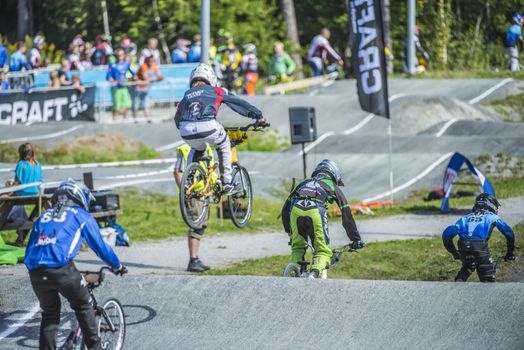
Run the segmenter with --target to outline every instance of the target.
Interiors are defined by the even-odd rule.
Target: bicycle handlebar
[[[270,123],[268,122],[264,119],[258,119],[253,123],[245,126],[239,127],[225,127],[224,129],[227,131],[247,131],[251,129],[253,131],[261,131],[266,128],[270,126]]]
[[[104,279],[104,273],[102,273],[106,270],[110,271],[114,270],[111,267],[107,266],[102,266],[99,271],[82,271],[81,273],[84,277],[87,283],[92,287],[96,287],[100,286]]]

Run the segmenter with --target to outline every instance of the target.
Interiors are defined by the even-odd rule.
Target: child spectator
[[[70,49],[70,53],[68,57],[69,65],[70,63],[69,69],[72,70],[76,70],[83,71],[84,69],[81,60],[80,46],[76,45],[71,45]]]
[[[187,63],[188,61],[188,53],[189,49],[188,46],[192,43],[188,40],[184,39],[177,39],[176,41],[175,48],[172,53],[172,63],[174,64]]]
[[[60,88],[62,85],[60,79],[59,71],[58,70],[50,72],[50,79],[48,83],[48,87],[51,88]]]
[[[37,69],[43,66],[43,63],[41,59],[41,55],[40,53],[44,46],[45,42],[45,40],[43,36],[39,34],[39,35],[35,36],[34,40],[33,41],[33,47],[30,51],[29,57],[30,55],[29,61],[32,68],[33,69]]]
[[[31,66],[28,64],[26,56],[25,57],[26,51],[26,46],[24,42],[21,41],[17,43],[17,51],[16,51],[12,54],[10,58],[9,69],[12,72],[18,72],[23,70],[21,69],[30,70],[31,70]]]
[[[9,84],[5,71],[0,69],[0,93],[6,92],[9,88]]]
[[[119,49],[116,51],[117,61],[109,65],[108,71],[106,77],[108,81],[112,84],[113,110],[113,118],[115,119],[120,113],[126,119],[128,109],[131,108],[131,97],[128,89],[126,85],[127,79],[128,81],[127,74],[129,71],[134,78],[135,76],[135,72],[131,70],[129,63],[125,59],[125,53],[123,49]]]
[[[19,146],[19,161],[15,170],[15,180],[20,185],[43,181],[42,169],[40,163],[36,160],[33,146],[29,143],[25,143]],[[40,191],[40,185],[36,186],[32,186],[15,192],[15,195],[19,196],[38,195]]]
[[[82,54],[81,59],[82,66],[86,69],[91,69],[93,66],[91,59],[92,59],[92,55],[94,50],[93,45],[91,42],[86,42],[84,46],[84,50]]]
[[[154,62],[153,56],[148,56],[150,57],[145,58],[145,62],[140,68],[137,74],[139,81],[136,86],[134,99],[133,102],[133,112],[135,119],[137,116],[137,111],[143,110],[145,117],[150,117],[149,108],[149,98],[148,96],[150,85],[149,83],[164,80],[158,69],[158,66]]]
[[[201,36],[197,33],[193,38],[193,43],[187,55],[189,64],[190,63],[196,63],[200,62],[201,54]]]
[[[61,66],[59,70],[57,71],[59,76],[60,84],[62,86],[67,86],[71,85],[71,81],[69,79],[68,73],[67,73],[70,69],[69,61],[65,59],[61,61]]]
[[[149,38],[148,40],[148,44],[147,48],[143,49],[139,60],[139,64],[140,66],[144,64],[145,60],[146,57],[153,56],[154,61],[153,63],[157,65],[160,65],[160,53],[158,49],[157,48],[158,44],[158,40],[155,38]]]
[[[268,73],[270,77],[270,81],[281,82],[286,82],[290,80],[296,69],[296,64],[289,55],[284,50],[284,44],[281,42],[276,42],[274,46],[274,53],[271,58],[268,69]]]
[[[258,69],[258,60],[256,56],[256,46],[253,44],[247,44],[243,46],[244,50],[244,54],[242,58],[241,67],[242,71],[244,75],[244,84],[243,89],[245,94],[251,95],[255,95],[255,85],[259,78]]]
[[[79,93],[84,93],[85,91],[85,87],[82,86],[79,75],[77,74],[73,74],[72,78],[72,82],[71,86],[76,89]]]

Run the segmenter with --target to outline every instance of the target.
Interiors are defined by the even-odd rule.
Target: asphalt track
[[[100,292],[101,299],[108,295],[116,296],[125,304],[129,326],[126,349],[271,349],[324,348],[386,349],[523,349],[524,343],[521,336],[524,306],[524,284],[498,284],[494,285],[373,281],[310,281],[269,278],[162,276],[147,275],[112,278]],[[440,186],[446,161],[435,163],[449,152],[459,151],[471,157],[484,153],[502,153],[523,156],[522,125],[500,123],[500,117],[478,105],[484,101],[516,92],[521,85],[518,81],[486,80],[390,80],[390,96],[400,96],[392,102],[393,144],[394,149],[393,164],[396,185],[408,183],[429,168],[433,169],[424,178],[394,195],[401,197],[418,188]],[[353,198],[365,198],[383,194],[388,190],[386,120],[361,111],[358,105],[354,81],[341,81],[303,95],[251,98],[252,102],[261,108],[280,134],[287,136],[289,132],[287,108],[291,106],[312,105],[316,108],[319,136],[325,136],[309,150],[308,169],[324,157],[339,161],[347,179],[346,194]],[[38,142],[50,147],[81,135],[119,131],[139,139],[150,146],[163,149],[164,156],[173,156],[173,148],[166,147],[180,141],[176,129],[170,124],[132,125],[66,123],[43,125],[0,127],[0,140],[47,135],[81,126],[59,137],[42,139]],[[26,276],[3,276],[0,285],[0,349],[35,348],[38,336],[38,321],[33,295]],[[293,147],[279,155],[255,153],[240,159],[253,174],[255,193],[269,195],[287,178],[301,176],[299,147]],[[164,193],[176,193],[166,165],[134,167],[86,169],[94,172],[96,184],[103,186],[133,184]],[[63,171],[50,171],[45,174],[47,181],[59,180],[69,176],[79,178],[86,168]],[[224,116],[228,123],[234,124],[244,120],[232,117],[226,108]],[[64,314],[64,329],[71,328],[71,312]],[[480,97],[497,85],[501,86],[479,101]],[[9,178],[10,174],[0,172],[0,181]],[[157,170],[157,175],[135,176]],[[424,106],[431,106],[432,111],[426,112]]]
[[[113,295],[122,301],[128,319],[125,349],[337,349],[522,349],[524,345],[521,332],[524,319],[524,284],[517,283],[497,284],[462,284],[431,282],[414,282],[339,280],[317,280],[241,277],[154,276],[140,277],[127,276],[122,278],[111,277],[97,293],[99,301]],[[27,285],[27,277],[14,277],[0,286],[3,296],[10,293],[1,308],[0,330],[24,316],[25,309],[20,309],[17,300],[30,300],[32,291],[18,288],[14,285]],[[37,347],[38,321],[32,318],[7,338],[0,340],[2,350]],[[63,314],[60,340],[64,338],[73,317],[71,311]]]

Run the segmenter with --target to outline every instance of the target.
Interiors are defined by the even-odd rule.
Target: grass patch
[[[43,164],[76,164],[98,162],[105,162],[135,160],[140,159],[151,159],[159,157],[159,153],[155,150],[145,145],[139,141],[131,138],[122,133],[113,133],[109,134],[101,134],[93,136],[80,137],[68,143],[61,144],[51,149],[46,149],[35,144],[35,149],[37,159]],[[18,145],[8,144],[0,145],[0,162],[13,163],[18,162]]]
[[[157,193],[141,192],[135,189],[127,189],[120,192],[120,204],[124,211],[118,218],[118,223],[125,228],[132,242],[164,239],[172,237],[187,236],[188,228],[184,222],[180,212],[178,197],[169,196]],[[262,230],[269,231],[281,230],[281,221],[277,218],[280,213],[282,203],[255,197],[253,212],[248,226],[243,229],[236,228],[230,219],[224,219],[222,227],[218,215],[218,205],[211,205],[211,214],[206,234],[214,234],[227,232],[250,233]],[[0,231],[0,235],[8,243],[13,243],[16,239],[16,231]]]
[[[420,239],[368,243],[365,248],[356,253],[348,253],[343,256],[340,263],[328,273],[330,278],[388,280],[444,281],[453,281],[461,266],[460,262],[454,260],[445,249],[440,238]],[[213,275],[246,275],[269,276],[280,276],[291,256],[274,256],[261,259],[246,260],[224,269],[211,270],[206,274]],[[521,273],[524,266],[524,251],[517,249],[517,261],[510,263],[501,263],[498,267],[497,277],[499,281],[509,280],[517,273]],[[503,236],[496,231],[490,241],[491,254],[494,258],[505,254],[506,244]],[[517,244],[524,238],[524,224],[519,224],[514,228]],[[479,281],[475,273],[469,281]]]
[[[290,144],[287,138],[279,135],[275,129],[270,128],[260,132],[256,132],[250,131],[247,133],[248,137],[247,141],[242,144],[238,146],[238,151],[275,152],[278,152],[288,148]]]
[[[371,219],[384,216],[398,215],[412,213],[428,213],[432,212],[436,213],[440,211],[441,204],[441,200],[424,201],[423,198],[426,197],[429,190],[421,190],[412,192],[409,198],[395,201],[393,206],[388,208],[382,208],[374,209],[375,215],[365,215],[359,214],[355,215],[356,220],[367,219]],[[503,199],[524,195],[524,177],[509,177],[507,178],[489,178],[496,191],[497,199]],[[474,202],[474,197],[463,197],[461,198],[450,198],[450,205],[452,208],[473,206]],[[461,185],[455,185],[454,191],[478,190],[477,187]]]
[[[491,108],[498,113],[504,116],[504,121],[520,122],[524,122],[524,92],[519,94],[511,95],[504,98],[490,101],[488,101],[485,105]]]
[[[524,80],[524,71],[512,72],[506,69],[500,70],[433,70],[431,69],[423,73],[410,76],[413,79],[469,79],[473,78],[477,79],[486,78],[484,79],[492,78],[490,79],[501,78],[510,78]],[[405,78],[408,76],[403,73],[395,73],[388,76],[391,78]]]

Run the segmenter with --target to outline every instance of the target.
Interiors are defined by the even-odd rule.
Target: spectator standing
[[[193,38],[193,42],[190,49],[189,48],[188,57],[188,62],[191,63],[196,63],[200,62],[201,54],[201,36],[197,33]]]
[[[189,47],[188,47],[191,43],[189,40],[185,39],[177,39],[176,41],[175,48],[172,53],[171,57],[172,59],[172,63],[175,64],[187,63],[188,61],[188,55]]]
[[[27,61],[26,55],[26,46],[24,42],[21,41],[17,43],[17,51],[16,51],[11,55],[9,63],[9,71],[14,72],[18,72],[23,70],[21,69],[30,70],[31,70],[31,67]]]
[[[417,53],[421,54],[426,62],[429,62],[430,58],[429,54],[427,52],[422,45],[419,38],[420,25],[416,24],[414,30],[414,47],[415,51],[414,54],[415,60],[414,64],[415,72],[419,74],[426,71],[425,65],[421,64],[417,57]],[[405,73],[410,74],[407,60],[408,58],[408,40],[406,39],[404,46],[404,60],[403,64]]]
[[[6,92],[9,88],[9,83],[6,74],[4,70],[0,69],[0,93]]]
[[[256,46],[252,43],[244,45],[244,54],[242,58],[241,67],[242,71],[244,75],[244,79],[243,92],[249,95],[256,95],[255,85],[259,78],[258,69],[258,60],[256,54]]]
[[[72,70],[77,70],[82,71],[85,69],[84,68],[81,61],[81,51],[80,53],[81,46],[72,44],[70,48],[70,53],[68,57],[68,60],[70,65],[69,69]]]
[[[135,119],[137,116],[137,112],[143,109],[145,117],[150,118],[149,105],[149,93],[150,83],[163,80],[163,77],[160,73],[158,67],[154,62],[154,58],[151,56],[145,58],[145,62],[140,68],[137,74],[138,81],[135,89],[135,93],[133,101],[133,112]]]
[[[84,46],[84,50],[82,54],[81,59],[82,66],[86,69],[91,69],[93,66],[91,59],[92,59],[92,55],[94,50],[93,44],[90,42],[86,42]]]
[[[274,46],[274,53],[271,57],[268,69],[269,76],[271,81],[280,82],[286,82],[290,80],[296,69],[296,65],[292,59],[289,54],[284,51],[284,44],[281,42],[276,42]]]
[[[310,45],[310,48],[307,55],[308,62],[313,70],[313,76],[319,76],[323,74],[325,61],[326,63],[329,55],[330,56],[341,65],[344,63],[341,57],[331,46],[329,42],[330,34],[331,36],[329,29],[323,28],[320,34],[314,37]]]
[[[523,16],[519,13],[515,13],[512,19],[512,24],[506,32],[504,41],[505,47],[509,57],[508,66],[511,71],[516,71],[520,70],[520,66],[518,58],[519,53],[517,44],[523,42],[522,37],[522,30],[521,25],[524,20]]]
[[[134,79],[135,75],[136,75],[125,58],[125,53],[123,49],[117,49],[116,52],[117,61],[109,65],[109,66],[106,78],[112,85],[113,111],[113,117],[115,120],[120,113],[125,118],[127,117],[127,113],[132,104],[130,94],[126,84],[128,80],[127,75],[129,71]]]
[[[153,56],[154,62],[156,65],[160,65],[160,53],[157,47],[158,47],[158,40],[155,38],[149,38],[148,40],[148,44],[147,48],[143,49],[141,53],[141,55],[139,59],[139,66],[143,65],[146,57]]]
[[[5,69],[8,64],[8,56],[7,49],[3,44],[3,40],[1,36],[0,37],[0,71]]]
[[[91,56],[91,59],[93,66],[105,65],[109,63],[108,62],[109,57],[113,54],[113,50],[110,44],[111,37],[104,35],[97,35],[95,40],[95,44],[96,44]]]
[[[44,47],[45,41],[44,37],[41,35],[36,35],[34,39],[33,40],[33,47],[30,51],[29,57],[29,61],[32,68],[33,69],[37,69],[42,67],[43,63],[41,57],[41,51]]]
[[[22,185],[37,182],[43,182],[43,175],[41,165],[36,159],[34,148],[32,144],[28,143],[25,143],[19,146],[19,161],[15,169],[15,180],[18,184]],[[40,191],[40,185],[32,186],[15,192],[15,195],[20,196],[25,196],[38,195]]]

